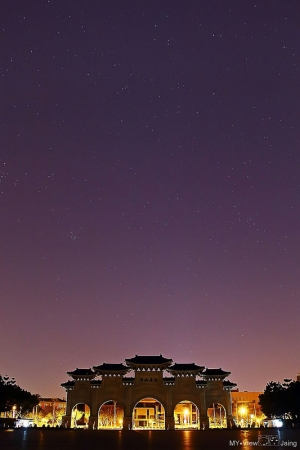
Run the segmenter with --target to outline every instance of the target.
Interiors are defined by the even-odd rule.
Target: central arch
[[[132,420],[132,429],[165,429],[165,410],[162,404],[157,400],[153,398],[148,397],[142,399],[137,403],[133,409]]]
[[[175,429],[200,429],[199,414],[199,410],[197,406],[193,402],[186,400],[179,402],[176,406],[174,410],[174,415]]]

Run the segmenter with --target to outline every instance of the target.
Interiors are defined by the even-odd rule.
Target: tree
[[[277,418],[291,418],[299,421],[300,415],[300,382],[291,380],[285,379],[283,384],[272,381],[268,383],[264,391],[264,393],[259,396],[259,400],[262,410],[268,417]]]
[[[281,383],[272,381],[267,384],[264,393],[259,395],[259,401],[262,410],[265,415],[269,417],[282,417],[286,411],[285,388]]]
[[[286,392],[287,396],[287,402],[289,413],[292,419],[299,421],[300,421],[300,382],[296,381],[292,381],[289,385]]]
[[[30,410],[39,403],[39,397],[36,395],[34,395],[18,386],[15,379],[0,375],[0,412],[4,412],[11,411],[16,406],[16,412],[19,413],[22,411],[28,411]]]

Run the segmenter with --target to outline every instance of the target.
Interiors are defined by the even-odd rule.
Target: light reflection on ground
[[[81,429],[77,430],[41,429],[30,429],[0,430],[0,448],[7,450],[18,450],[22,449],[31,450],[96,450],[100,449],[115,450],[205,450],[214,449],[221,450],[234,448],[247,449],[254,446],[262,449],[271,438],[279,440],[277,446],[292,448],[300,447],[300,430],[276,430],[270,429],[256,430],[192,430],[160,431],[156,430],[148,431],[143,430],[131,431],[127,430],[119,431],[108,430],[102,431],[85,430]],[[289,444],[279,445],[283,441]],[[258,445],[260,441],[265,443],[262,445]]]

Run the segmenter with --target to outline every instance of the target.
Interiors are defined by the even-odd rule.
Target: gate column
[[[123,419],[123,428],[124,430],[129,429],[133,428],[132,427],[132,417],[130,416],[124,416]]]
[[[173,430],[175,429],[175,425],[174,416],[165,416],[165,429],[168,430]]]

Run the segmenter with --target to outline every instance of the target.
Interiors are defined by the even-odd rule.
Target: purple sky
[[[120,362],[137,354],[162,354],[178,363],[190,362],[231,371],[230,379],[242,390],[262,390],[268,381],[295,378],[299,368],[300,261],[300,164],[299,1],[205,0],[142,0],[88,1],[35,0],[29,1],[5,1],[1,16],[0,229],[1,244],[0,315],[0,374],[14,376],[22,387],[45,396],[64,396],[60,383],[69,379],[65,372],[108,362]]]

